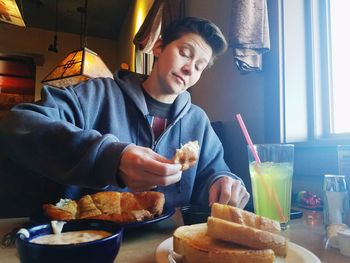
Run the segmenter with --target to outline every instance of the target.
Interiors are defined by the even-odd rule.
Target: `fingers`
[[[232,185],[232,192],[235,193],[231,198],[231,200],[227,203],[229,204],[243,209],[249,201],[250,195],[247,191],[245,187],[242,185],[240,181],[236,181],[239,183]]]
[[[146,158],[144,160],[144,170],[148,172],[156,175],[165,176],[175,174],[180,172],[182,167],[180,164],[169,163],[169,159],[164,159],[167,161],[165,162],[156,159]]]
[[[240,181],[236,180],[232,183],[232,190],[231,188],[232,193],[231,197],[228,203],[230,205],[232,205],[239,208],[244,208],[247,203],[248,203],[250,196],[250,195]]]
[[[250,194],[246,191],[245,187],[242,186],[240,192],[239,199],[240,201],[237,206],[238,207],[243,209],[247,204],[250,198]]]
[[[164,176],[165,175],[171,175],[180,172],[181,168],[181,164],[174,164],[173,161],[166,158],[160,155],[149,148],[137,146],[133,145],[128,147],[123,154],[121,160],[121,169],[126,168],[123,166],[131,166],[138,167],[138,169],[150,172],[150,173]]]
[[[218,186],[214,183],[210,189],[209,194],[209,207],[211,207],[213,203],[218,202],[220,194],[220,187]]]
[[[231,184],[230,180],[232,180],[232,178],[225,176],[224,176],[215,181],[211,187],[209,193],[209,206],[210,206],[215,202],[224,203],[222,204],[227,204],[230,198],[231,194]]]
[[[165,186],[173,184],[177,182],[181,179],[182,173],[178,173],[174,175],[164,176],[155,175],[147,172],[139,172],[133,173],[132,171],[128,173],[130,174],[121,174],[124,184],[132,191],[141,191],[150,190],[155,188],[158,186]]]
[[[242,185],[240,181],[236,180],[235,179],[231,186],[231,192],[232,192],[230,200],[227,203],[236,207],[239,207],[241,200],[242,195],[242,191],[245,191],[245,189]]]
[[[146,186],[156,185],[159,186],[165,186],[173,184],[181,180],[182,173],[181,171],[175,174],[164,176],[165,175],[160,175],[154,174],[150,172],[146,171],[142,172],[144,173],[138,175],[140,182],[141,186],[143,184]]]
[[[158,186],[164,186],[176,183],[181,179],[182,173],[180,164],[175,164],[171,161],[148,148],[132,145],[131,144],[123,153],[120,161],[119,172],[124,183],[129,189],[133,191],[148,190],[153,189]]]
[[[219,202],[223,204],[228,204],[232,198],[232,196],[236,193],[232,191],[233,187],[232,189],[231,184],[227,183],[223,183],[225,184],[221,184],[221,191],[220,195]]]
[[[248,203],[250,196],[246,189],[239,180],[236,180],[230,177],[225,176],[217,180],[212,186],[209,193],[209,205],[211,206],[214,202],[218,202],[224,204],[228,204],[236,207],[243,208]]]

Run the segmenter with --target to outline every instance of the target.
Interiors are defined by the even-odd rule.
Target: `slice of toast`
[[[265,217],[260,216],[248,211],[239,208],[224,204],[214,203],[211,209],[211,216],[219,218],[240,224],[241,224],[270,232],[278,234],[281,232],[280,224],[276,221]]]
[[[233,222],[210,216],[207,222],[208,231],[207,235],[213,238],[230,242],[240,245],[245,246],[252,248],[259,249],[272,249],[276,255],[284,257],[287,255],[287,239],[281,235],[275,234],[267,231],[261,230],[256,228]]]
[[[176,229],[173,235],[173,243],[174,251],[179,254],[181,258],[176,260],[176,262],[187,263],[212,263],[216,262],[225,263],[239,263],[243,262],[248,263],[270,263],[274,262],[274,252],[270,249],[263,249],[259,250],[246,248],[227,242],[214,239],[207,235],[207,226],[206,222],[201,224],[197,224],[185,226],[182,226]]]

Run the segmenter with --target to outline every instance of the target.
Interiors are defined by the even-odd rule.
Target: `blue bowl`
[[[37,262],[70,263],[82,262],[91,263],[98,263],[102,262],[107,263],[113,263],[118,253],[122,239],[123,233],[123,229],[120,225],[110,221],[87,219],[82,220],[76,220],[68,221],[64,226],[62,232],[85,230],[101,230],[111,233],[111,235],[102,239],[89,242],[75,244],[61,245],[36,244],[29,241],[36,237],[53,233],[51,223],[38,225],[28,228],[29,235],[28,239],[24,234],[17,234],[16,241],[17,252],[21,263],[39,263]]]

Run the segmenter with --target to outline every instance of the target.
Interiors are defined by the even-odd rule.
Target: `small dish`
[[[21,263],[48,262],[52,263],[65,262],[80,262],[97,263],[101,262],[108,263],[112,263],[117,255],[121,244],[123,233],[123,228],[119,225],[113,222],[109,221],[89,219],[83,220],[72,220],[64,224],[62,232],[85,230],[97,230],[109,232],[109,236],[93,241],[80,243],[60,245],[46,244],[39,244],[31,242],[31,240],[37,237],[45,235],[52,234],[53,230],[50,223],[33,226],[26,229],[21,229],[17,235],[16,240],[16,245],[19,258]]]
[[[188,225],[206,222],[208,217],[211,213],[211,211],[210,207],[206,206],[191,205],[189,206],[185,206],[180,208],[184,223],[184,225]]]

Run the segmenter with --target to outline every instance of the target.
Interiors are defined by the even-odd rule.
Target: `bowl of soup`
[[[119,224],[109,221],[89,219],[75,220],[65,222],[51,223],[36,225],[25,229],[21,229],[17,234],[16,241],[16,246],[19,258],[21,263],[44,262],[63,262],[67,263],[74,262],[98,263],[102,262],[107,263],[112,263],[117,256],[122,241],[123,233],[123,229]],[[62,230],[56,228],[61,226]]]

